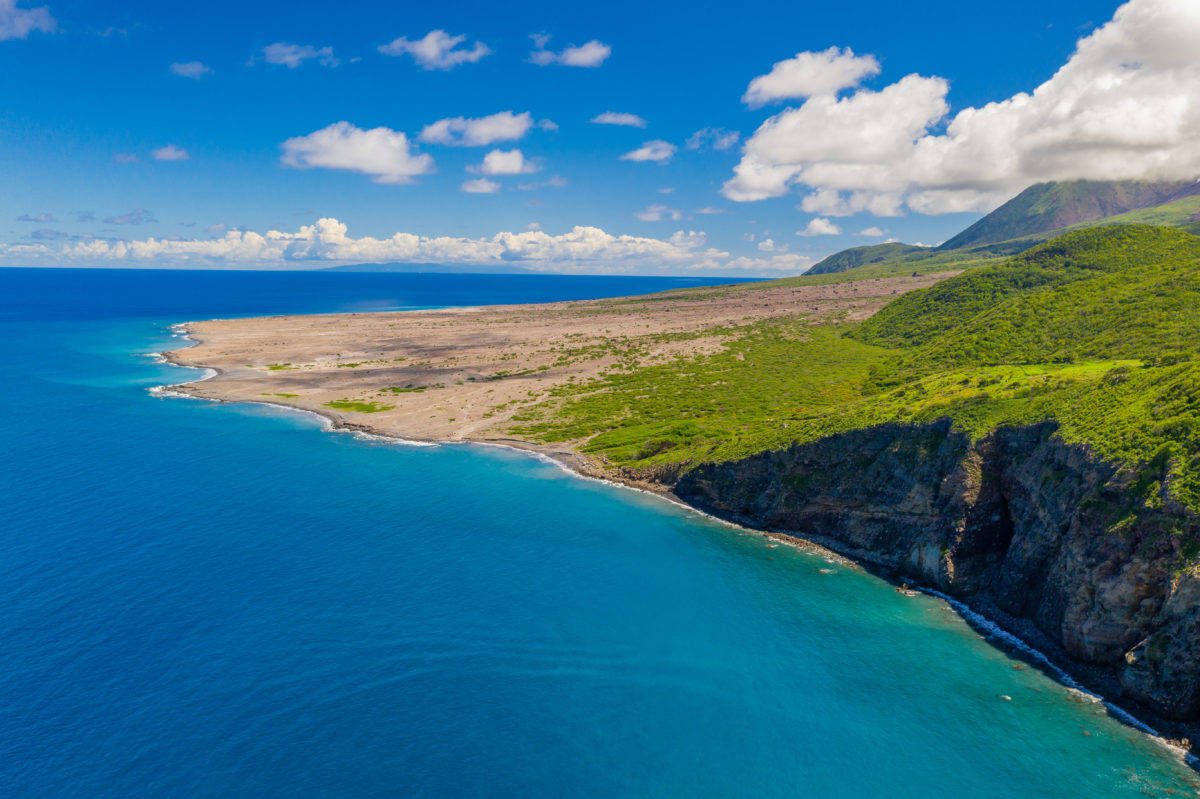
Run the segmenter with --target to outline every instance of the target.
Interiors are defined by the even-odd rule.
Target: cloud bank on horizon
[[[539,230],[498,233],[488,238],[432,237],[400,232],[386,239],[349,237],[347,226],[333,218],[324,218],[293,233],[270,230],[265,235],[250,231],[230,230],[217,239],[88,240],[71,243],[56,249],[44,244],[0,245],[0,255],[7,253],[32,258],[48,256],[64,257],[80,265],[124,263],[203,267],[217,265],[262,264],[309,267],[362,262],[406,262],[485,265],[511,263],[539,271],[584,271],[590,273],[626,274],[682,264],[692,269],[745,271],[768,270],[799,271],[811,265],[811,260],[795,256],[771,259],[730,257],[730,253],[707,247],[707,237],[702,232],[679,230],[665,240],[627,235],[613,235],[594,227],[580,226],[555,237]],[[121,221],[133,224],[144,222],[149,213],[140,209]]]
[[[377,185],[397,198],[373,200],[420,212],[418,224],[374,221],[368,231],[441,228],[433,208],[461,234],[465,217],[476,235],[441,236],[409,231],[353,239],[335,215],[361,230],[365,199],[353,207],[354,184],[302,206],[311,225],[238,219],[173,221],[158,201],[135,195],[94,214],[54,206],[43,197],[7,217],[23,224],[64,224],[68,229],[24,227],[0,249],[0,264],[84,265],[307,266],[394,260],[488,265],[512,260],[533,269],[569,272],[718,270],[769,275],[802,271],[828,252],[888,235],[935,241],[947,234],[946,214],[987,212],[1034,182],[1076,179],[1180,179],[1200,176],[1200,0],[1110,0],[1111,20],[1070,38],[1075,48],[1039,86],[956,109],[949,77],[890,69],[887,47],[836,42],[766,64],[755,54],[737,89],[709,97],[709,105],[662,106],[638,91],[653,84],[653,69],[620,65],[627,46],[610,38],[554,38],[547,32],[503,37],[484,26],[474,33],[416,23],[366,50],[366,59],[404,76],[393,84],[368,82],[369,104],[330,116],[302,113],[270,120],[285,132],[234,153],[277,151],[257,172],[266,185],[289,173],[289,192],[340,179]],[[215,91],[239,65],[258,81],[303,76],[337,86],[360,81],[365,61],[331,31],[245,48],[234,64],[195,48],[159,65],[177,91]],[[199,173],[223,155],[221,144],[193,137],[183,125],[137,147],[122,139],[104,157],[116,170],[175,170],[145,179],[184,195]],[[21,0],[0,0],[0,51],[14,42],[61,41],[70,29],[46,7],[28,8]],[[498,69],[511,95],[475,97],[473,106],[440,85],[464,87]],[[126,239],[117,228],[69,231],[71,225],[142,225],[151,236]],[[533,90],[543,84],[558,86],[561,105],[551,107]],[[210,237],[185,237],[160,226],[196,226]],[[407,98],[400,112],[377,90],[387,87]],[[119,212],[137,204],[158,208],[159,214]],[[611,87],[592,100],[580,86]],[[263,190],[282,205],[287,194]],[[706,230],[685,230],[702,217]]]

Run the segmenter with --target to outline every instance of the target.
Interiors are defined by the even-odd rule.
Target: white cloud
[[[689,249],[701,247],[707,245],[707,234],[704,232],[678,230],[668,238],[668,242],[678,247]]]
[[[257,58],[271,64],[284,65],[290,69],[294,69],[302,65],[304,61],[316,59],[323,66],[336,67],[340,62],[334,57],[332,47],[327,46],[319,49],[309,45],[299,45],[283,42],[278,42],[265,47]],[[254,63],[255,59],[251,59],[250,64]]]
[[[492,52],[486,45],[477,40],[470,49],[457,47],[467,39],[466,35],[452,36],[439,29],[430,32],[422,39],[411,41],[402,36],[378,48],[379,52],[392,56],[399,56],[407,53],[423,68],[429,70],[437,69],[448,70],[463,63],[476,63]]]
[[[386,184],[408,184],[414,182],[414,177],[432,172],[435,165],[430,155],[413,153],[406,134],[385,127],[363,130],[343,120],[307,135],[288,139],[281,146],[283,151],[281,162],[287,166],[299,168],[315,167],[348,170],[370,175],[374,182]]]
[[[788,248],[787,244],[778,244],[772,238],[767,238],[757,244],[758,250],[765,252],[787,253]]]
[[[728,213],[727,209],[706,206],[695,211],[694,213],[704,215],[714,215]]]
[[[541,224],[535,221],[527,224],[525,230],[528,231],[534,231],[541,230]]]
[[[809,188],[802,209],[829,215],[865,210],[882,215],[899,213],[905,208],[921,213],[989,210],[1034,182],[1087,178],[1100,180],[1192,178],[1200,171],[1200,61],[1196,55],[1200,32],[1200,4],[1192,0],[1132,0],[1119,8],[1112,21],[1081,39],[1067,63],[1034,91],[955,113],[941,133],[939,126],[949,109],[946,99],[949,87],[944,79],[910,75],[878,92],[862,90],[840,100],[826,94],[768,119],[746,144],[742,160],[722,191],[731,199],[743,201],[783,195],[796,185]]]
[[[656,193],[667,195],[672,194],[676,192],[676,187],[663,187],[656,189]]]
[[[592,40],[580,46],[569,46],[558,53],[545,49],[550,37],[544,34],[534,34],[530,36],[535,41],[535,48],[529,57],[529,61],[540,66],[555,64],[566,66],[587,67],[598,67],[611,55],[611,47],[597,40]]]
[[[645,210],[634,212],[633,216],[642,221],[661,221],[666,219],[677,220],[682,219],[682,211],[664,205],[657,204],[653,205],[649,205]]]
[[[689,150],[698,150],[708,147],[714,150],[726,150],[736,145],[740,138],[740,133],[736,131],[730,131],[720,128],[706,127],[696,132],[686,140],[685,147]]]
[[[748,275],[796,275],[801,274],[809,269],[815,264],[815,259],[797,254],[777,254],[767,257],[740,257],[721,262],[714,262],[711,267],[715,271],[720,271],[724,273],[733,273],[742,272]]]
[[[815,217],[808,224],[805,229],[797,232],[797,235],[808,237],[827,235],[837,235],[842,233],[842,228],[827,218]]]
[[[493,194],[499,192],[501,187],[500,183],[483,178],[468,180],[463,183],[461,187],[462,192],[474,194]]]
[[[211,74],[213,70],[201,62],[197,61],[192,61],[188,62],[175,62],[170,65],[170,70],[175,74],[182,77],[198,80],[207,74]]]
[[[522,191],[532,191],[541,188],[565,188],[568,184],[567,179],[559,175],[551,175],[545,181],[538,183],[519,184],[517,188]],[[530,200],[527,204],[534,203],[538,201]]]
[[[794,57],[774,64],[770,73],[752,79],[742,101],[753,107],[784,99],[803,98],[821,95],[834,95],[842,89],[856,86],[864,79],[878,74],[880,70],[879,62],[872,56],[855,56],[851,48],[832,47],[822,52],[801,52]]]
[[[45,245],[0,245],[0,260],[40,258],[60,265],[81,264],[115,264],[164,266],[287,267],[306,266],[317,267],[342,263],[409,261],[479,265],[513,263],[541,271],[617,273],[728,269],[739,271],[756,268],[747,264],[731,265],[728,253],[706,248],[706,236],[700,231],[678,231],[667,240],[610,234],[596,227],[577,226],[563,235],[553,236],[539,230],[498,233],[488,238],[431,237],[401,232],[386,238],[349,238],[346,225],[327,217],[294,233],[271,230],[265,234],[232,230],[215,239],[94,240],[62,245],[57,250]]]
[[[620,156],[621,160],[639,161],[637,162],[654,161],[663,164],[668,163],[677,150],[674,144],[661,140],[652,140],[643,144],[640,148]]]
[[[869,237],[882,237],[886,235],[887,231],[877,226],[872,226],[859,231],[854,235]]]
[[[178,147],[173,144],[169,144],[151,151],[151,157],[157,160],[167,161],[190,160],[190,156],[186,149]]]
[[[103,220],[104,224],[117,225],[136,225],[159,222],[153,217],[153,213],[145,209],[137,209],[127,213],[108,217]]]
[[[590,120],[591,123],[645,128],[647,124],[646,120],[635,114],[624,112],[619,112],[607,111]]]
[[[538,171],[538,166],[526,159],[520,150],[515,148],[511,150],[491,150],[484,158],[481,164],[474,167],[469,167],[470,171],[485,175],[508,175],[529,174]]]
[[[470,118],[458,117],[439,120],[423,128],[419,136],[419,141],[454,146],[486,146],[498,141],[521,139],[534,124],[530,112],[515,114],[511,111],[505,111],[480,118]]]
[[[47,7],[41,7],[30,9],[17,8],[15,0],[0,0],[0,41],[18,39],[25,39],[31,32],[38,31],[49,33],[56,31],[57,21],[51,16]]]

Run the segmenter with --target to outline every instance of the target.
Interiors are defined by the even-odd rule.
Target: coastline
[[[194,321],[170,325],[173,334],[190,345],[156,354],[163,362],[176,367],[204,370],[196,379],[150,388],[148,393],[160,397],[195,399],[222,404],[229,402],[256,404],[313,415],[321,420],[322,431],[348,433],[360,439],[382,441],[403,446],[428,447],[462,445],[501,448],[520,452],[553,464],[576,479],[590,480],[655,496],[682,509],[735,530],[819,555],[853,568],[865,570],[897,586],[897,592],[914,591],[941,599],[986,641],[1054,679],[1065,688],[1103,706],[1114,719],[1150,737],[1191,768],[1200,772],[1200,758],[1192,752],[1200,738],[1189,726],[1161,718],[1139,706],[1133,713],[1105,696],[1117,693],[1115,681],[1101,670],[1074,660],[1032,625],[977,602],[954,598],[897,572],[873,559],[870,554],[821,536],[805,537],[789,531],[762,529],[718,516],[691,505],[676,495],[670,487],[653,481],[635,480],[603,468],[596,460],[574,450],[541,446],[517,439],[478,438],[454,440],[400,436],[360,423],[346,421],[335,414],[275,401],[198,395],[179,388],[213,380],[224,373],[217,367],[182,361],[177,355],[205,343],[194,335]]]

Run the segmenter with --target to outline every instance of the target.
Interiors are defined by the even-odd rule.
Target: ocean
[[[330,432],[313,416],[262,405],[218,404],[152,395],[150,388],[196,375],[146,355],[178,346],[171,324],[221,316],[371,310],[614,296],[705,282],[661,278],[0,269],[0,413],[0,795],[7,797],[1043,797],[1193,796],[1200,782],[1174,751],[1116,719],[1106,707],[992,645],[938,597],[901,595],[889,584],[843,562],[767,541],[646,494],[583,479],[528,454],[474,445],[411,446]]]

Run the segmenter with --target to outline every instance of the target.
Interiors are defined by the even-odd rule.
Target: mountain
[[[1130,181],[1078,181],[1048,182],[1032,186],[940,246],[940,250],[954,250],[1016,239],[1056,230],[1200,195],[1200,181],[1160,182]]]
[[[841,272],[867,264],[878,263],[912,253],[927,252],[928,248],[893,242],[883,244],[869,245],[847,249],[829,256],[812,267],[807,273],[811,275]]]
[[[432,273],[482,274],[532,274],[533,270],[507,264],[494,266],[423,263],[386,262],[384,263],[370,263],[343,265],[326,268],[320,271],[359,272]]]

